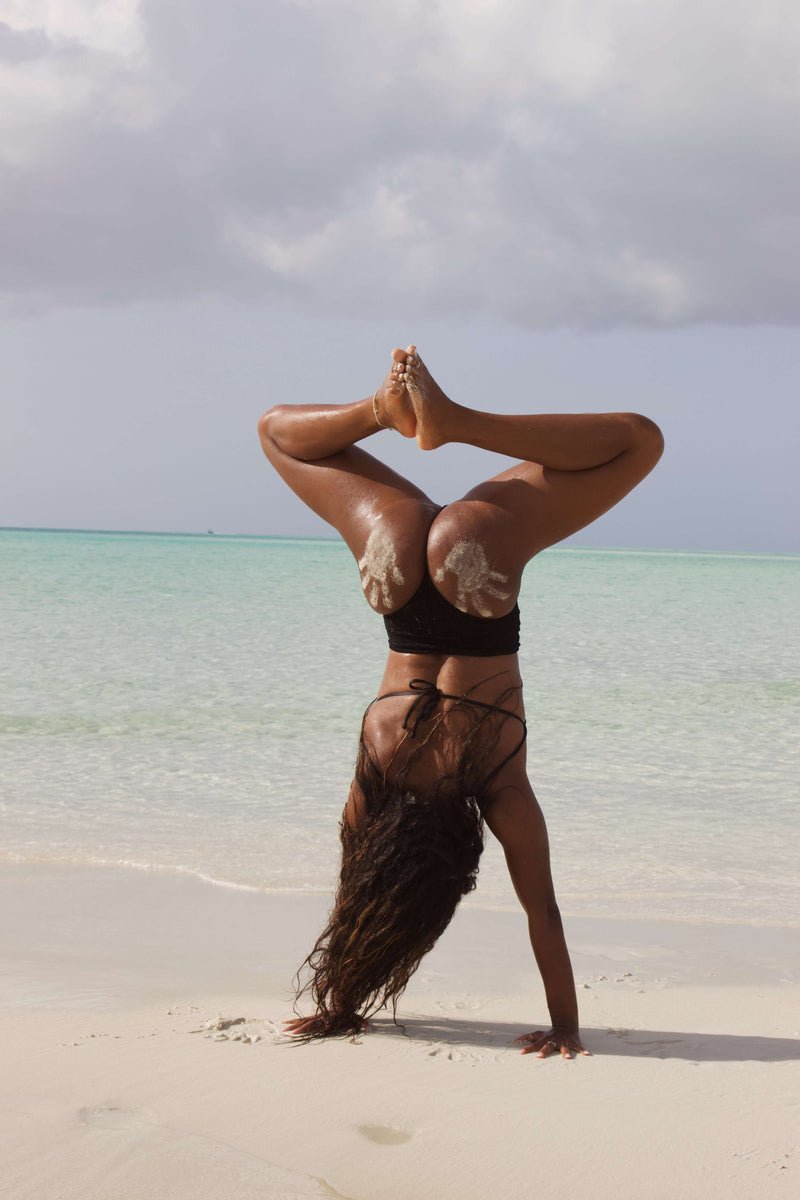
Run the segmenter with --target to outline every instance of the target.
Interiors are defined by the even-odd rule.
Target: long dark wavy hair
[[[491,785],[494,772],[486,773],[502,722],[500,714],[461,706],[460,711],[469,712],[467,729],[447,738],[445,759],[455,765],[426,790],[408,788],[405,782],[430,737],[424,737],[395,774],[390,763],[379,767],[362,727],[354,781],[364,796],[363,813],[353,827],[343,818],[340,828],[342,856],[338,889],[327,925],[297,973],[296,1001],[308,994],[316,1007],[315,1023],[302,1040],[358,1032],[370,1014],[388,1005],[395,1020],[397,1003],[413,973],[451,921],[460,899],[475,888],[484,839],[484,816],[492,800]],[[307,970],[311,978],[300,981]]]

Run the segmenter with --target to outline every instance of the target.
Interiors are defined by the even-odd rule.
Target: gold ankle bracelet
[[[379,428],[384,429],[390,428],[381,421],[378,415],[377,401],[377,397],[379,389],[376,390],[372,398],[372,405],[375,421]]]

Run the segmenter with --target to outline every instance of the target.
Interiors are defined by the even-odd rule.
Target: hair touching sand
[[[342,856],[339,884],[329,922],[298,972],[297,1000],[309,994],[316,1008],[316,1020],[306,1039],[359,1032],[367,1015],[388,1006],[395,1017],[396,1006],[412,974],[450,922],[461,898],[475,888],[483,842],[483,815],[492,799],[484,768],[497,735],[496,713],[474,714],[468,734],[459,738],[456,769],[423,793],[403,786],[414,758],[391,781],[375,761],[362,733],[354,778],[364,797],[364,813],[353,828],[343,819],[340,829]],[[311,977],[302,985],[299,980],[307,967]]]

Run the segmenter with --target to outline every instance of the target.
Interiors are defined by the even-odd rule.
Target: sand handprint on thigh
[[[472,610],[485,617],[494,616],[488,597],[504,600],[509,599],[511,592],[497,585],[508,584],[508,576],[491,569],[483,546],[477,542],[460,541],[453,546],[445,558],[442,567],[434,573],[435,583],[443,583],[449,573],[455,575],[457,592],[456,607],[465,612]]]
[[[378,527],[369,534],[362,558],[358,560],[362,588],[370,605],[376,609],[381,605],[388,610],[393,609],[396,605],[391,589],[390,583],[402,585],[405,579],[397,564],[397,556],[393,542],[386,531]]]

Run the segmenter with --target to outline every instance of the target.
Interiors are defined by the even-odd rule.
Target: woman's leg
[[[501,415],[470,410],[451,401],[437,385],[415,352],[408,353],[402,374],[417,417],[416,437],[422,449],[432,449],[448,442],[460,442],[525,460],[471,490],[464,498],[443,510],[430,528],[427,559],[431,573],[446,598],[459,607],[483,615],[499,616],[513,608],[525,564],[538,552],[586,526],[616,504],[649,473],[661,455],[664,440],[654,422],[633,413]]]
[[[438,508],[419,488],[353,444],[390,427],[413,438],[417,422],[401,377],[409,351],[394,350],[392,368],[374,398],[339,406],[279,406],[268,411],[259,421],[259,434],[265,455],[293,491],[317,514],[336,528],[351,549],[359,565],[364,592],[372,607],[383,613],[403,605],[415,591],[424,572],[426,536]]]

